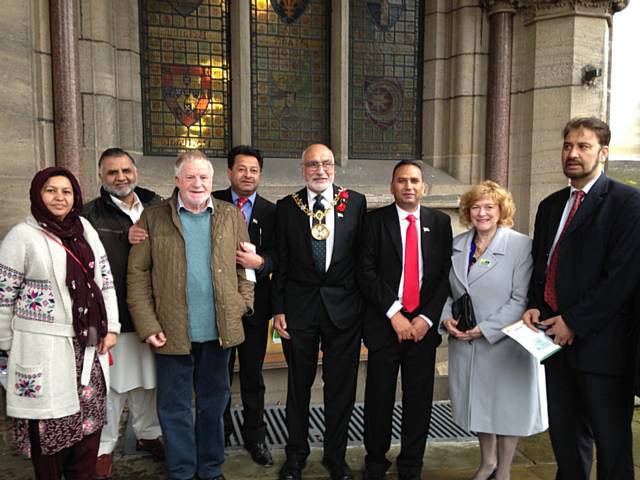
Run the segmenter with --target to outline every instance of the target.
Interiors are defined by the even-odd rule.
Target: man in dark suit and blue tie
[[[245,342],[232,349],[229,366],[232,379],[237,348],[239,363],[240,393],[243,406],[243,418],[242,433],[245,447],[255,462],[265,466],[273,465],[272,456],[265,442],[266,426],[263,416],[265,388],[262,372],[264,358],[266,351],[269,321],[271,317],[270,276],[275,267],[275,205],[257,193],[263,166],[263,156],[259,150],[245,145],[239,145],[230,150],[227,157],[228,168],[227,173],[230,184],[230,188],[213,192],[213,197],[238,205],[247,224],[251,245],[242,244],[242,249],[237,252],[236,259],[239,264],[248,269],[253,270],[256,282],[254,292],[254,313],[243,317],[243,325],[245,333]],[[229,405],[225,412],[225,434],[228,436],[232,427]]]
[[[604,164],[609,154],[610,129],[606,123],[596,118],[576,118],[567,123],[563,131],[562,168],[571,185],[552,194],[540,203],[536,217],[532,250],[534,266],[529,293],[529,308],[522,319],[532,328],[542,327],[563,349],[545,362],[551,439],[558,466],[556,480],[587,480],[590,476],[594,439],[597,449],[597,480],[625,480],[634,478],[631,424],[633,405],[633,358],[632,329],[637,320],[633,314],[633,303],[640,273],[640,193],[635,189],[610,179],[604,173]]]
[[[355,277],[355,267],[363,216],[366,210],[366,200],[362,194],[334,186],[334,156],[330,149],[320,144],[313,144],[303,152],[301,170],[307,187],[277,202],[276,221],[278,263],[273,284],[274,325],[282,339],[288,367],[287,416],[288,441],[286,448],[286,461],[280,472],[280,480],[299,480],[310,450],[308,440],[310,391],[316,374],[319,346],[323,353],[322,363],[324,386],[325,428],[323,462],[333,480],[350,480],[354,477],[345,461],[348,424],[355,398],[361,335],[361,300]]]
[[[421,163],[416,161],[402,161],[394,167],[390,189],[396,201],[392,204],[369,213],[365,217],[358,274],[358,279],[367,302],[364,318],[364,340],[368,350],[367,376],[365,394],[365,427],[364,440],[366,451],[364,479],[381,480],[392,463],[385,458],[390,446],[392,421],[398,372],[402,368],[402,419],[401,450],[396,461],[400,480],[416,480],[420,478],[431,413],[436,349],[441,340],[436,327],[449,292],[448,276],[451,262],[452,234],[450,220],[447,214],[419,205],[425,188]]]

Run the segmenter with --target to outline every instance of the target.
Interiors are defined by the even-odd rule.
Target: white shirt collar
[[[137,195],[134,191],[133,193],[134,199],[131,207],[125,202],[115,196],[110,194],[110,196],[116,206],[125,212],[132,210],[136,210],[143,207]]]
[[[325,200],[325,203],[330,205],[333,200],[333,185],[330,185],[329,187],[319,194],[312,192],[307,186],[308,205],[312,208],[313,203],[318,195],[321,195],[322,199]]]
[[[401,208],[396,204],[395,204],[399,218],[401,221],[406,219],[409,215],[413,215],[418,221],[420,218],[420,206],[415,210],[411,212],[405,210]]]
[[[185,206],[182,200],[179,191],[177,197],[177,203],[178,211],[179,213],[181,209],[183,209],[192,213],[196,213],[194,211],[190,209]],[[197,213],[201,213],[208,209],[212,212],[213,212],[213,204],[211,195],[209,195],[206,206],[205,207],[202,211]]]

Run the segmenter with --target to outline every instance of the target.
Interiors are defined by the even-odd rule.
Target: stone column
[[[486,118],[486,141],[485,178],[495,181],[504,187],[508,186],[510,120],[512,59],[513,19],[515,8],[511,1],[491,0],[485,0],[490,22],[487,105]]]
[[[331,9],[331,65],[330,104],[330,133],[331,145],[337,164],[343,167],[347,165],[349,147],[348,126],[349,90],[349,2],[341,0],[332,0]]]
[[[77,17],[77,2],[73,0],[51,0],[50,7],[52,67],[56,165],[65,166],[81,179],[83,175],[82,160],[82,118],[80,94],[80,78]]]
[[[627,0],[574,0],[570,1],[520,0],[518,13],[514,19],[513,56],[509,181],[509,187],[517,205],[516,226],[520,231],[531,233],[538,205],[545,197],[568,185],[560,164],[562,141],[562,128],[571,117],[593,115],[606,120],[608,116],[608,98],[610,35],[612,15],[626,6]],[[602,76],[587,85],[582,83],[582,69],[586,64],[601,68]]]
[[[252,138],[251,65],[250,23],[251,19],[250,3],[246,1],[231,1],[230,19],[231,39],[231,82],[232,94],[231,98],[232,118],[232,140],[234,145],[241,144],[251,144]]]

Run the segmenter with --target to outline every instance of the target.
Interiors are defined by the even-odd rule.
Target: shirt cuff
[[[402,304],[398,301],[396,300],[392,305],[386,312],[386,316],[390,319],[398,312],[403,308]]]
[[[418,315],[418,316],[425,320],[425,321],[428,325],[431,328],[433,325],[433,323],[429,318],[422,314]]]

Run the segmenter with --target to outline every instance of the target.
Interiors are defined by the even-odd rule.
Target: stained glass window
[[[419,158],[420,153],[421,89],[420,65],[421,51],[420,3],[416,0],[350,0],[350,66],[349,157],[354,158],[395,158],[402,159]]]
[[[172,155],[186,149],[196,148],[212,155],[224,155],[228,148],[230,132],[228,20],[228,0],[140,0],[142,101],[144,136],[144,153],[154,155]]]
[[[285,157],[298,157],[305,147],[314,142],[329,143],[329,57],[330,49],[329,0],[251,0],[252,105],[252,125],[253,143],[267,154]]]

